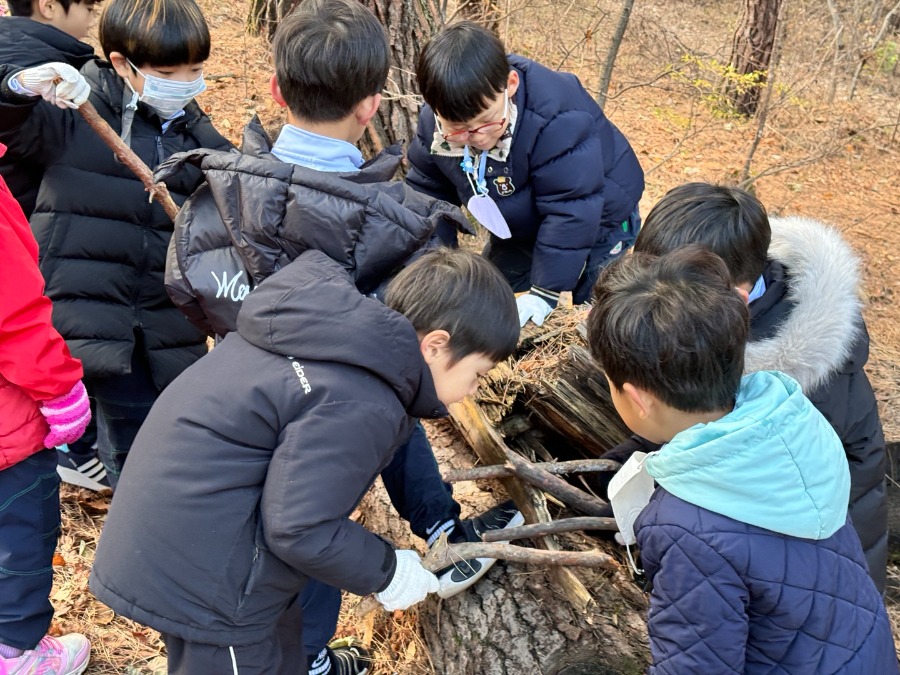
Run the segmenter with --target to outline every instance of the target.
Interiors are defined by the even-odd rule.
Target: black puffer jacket
[[[158,203],[149,203],[143,185],[109,150],[76,111],[61,109],[39,100],[19,98],[8,89],[8,77],[16,70],[0,66],[0,141],[8,145],[10,155],[39,163],[45,170],[31,226],[40,247],[41,267],[46,283],[46,293],[53,302],[53,324],[66,339],[72,354],[83,361],[86,376],[99,377],[130,372],[135,330],[142,330],[154,382],[161,389],[206,351],[204,334],[189,323],[168,298],[163,281],[166,252],[174,225]],[[227,148],[231,146],[215,129],[194,101],[163,134],[159,118],[141,103],[132,124],[131,147],[144,162],[153,167],[175,152],[202,147]],[[90,101],[117,133],[121,129],[124,83],[106,62],[92,61],[82,71],[92,89]],[[177,204],[184,201],[203,179],[200,171],[188,166],[165,181]]]
[[[458,208],[421,194],[401,182],[390,180],[400,166],[401,154],[398,145],[388,149],[353,173],[328,173],[286,163],[271,154],[271,142],[255,117],[244,132],[243,153],[198,151],[173,157],[158,170],[157,177],[166,177],[186,163],[199,166],[208,182],[185,204],[177,220],[167,262],[166,285],[173,300],[199,328],[221,336],[233,330],[241,302],[254,287],[309,248],[322,251],[346,268],[363,294],[373,292],[405,262],[428,243],[438,223],[447,221],[454,227],[469,227]]]
[[[811,219],[798,217],[771,217],[772,239],[765,277],[767,288],[765,294],[751,304],[751,339],[747,346],[745,371],[779,370],[799,381],[804,393],[831,424],[841,439],[849,464],[851,479],[849,514],[861,541],[873,580],[880,591],[885,588],[887,555],[887,520],[885,443],[875,396],[864,369],[869,353],[869,338],[861,313],[862,304],[859,295],[859,260],[837,231]]]
[[[0,17],[0,64],[16,65],[24,68],[51,62],[62,62],[80,70],[87,62],[95,58],[93,48],[52,25],[41,23],[25,17],[11,17]],[[0,172],[28,218],[33,212],[38,191],[44,170],[38,163],[26,160],[15,162],[7,157],[0,159]]]
[[[406,318],[359,292],[343,267],[319,251],[309,251],[261,284],[243,303],[236,331],[163,391],[134,443],[100,541],[90,581],[92,592],[117,612],[183,640],[223,645],[245,645],[271,635],[281,612],[311,577],[362,596],[384,589],[394,576],[395,558],[391,546],[348,518],[375,478],[389,462],[397,446],[408,439],[415,417],[436,417],[447,413],[437,398],[430,371],[421,355],[415,330]]]

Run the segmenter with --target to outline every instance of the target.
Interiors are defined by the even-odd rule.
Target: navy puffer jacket
[[[734,410],[718,420],[689,427],[645,460],[646,470],[660,485],[634,525],[644,567],[652,586],[648,623],[654,674],[843,675],[891,675],[899,672],[890,625],[881,596],[868,575],[859,540],[847,516],[850,477],[840,440],[820,413],[804,397],[796,381],[780,373],[760,372],[744,376]]]
[[[509,63],[519,74],[520,84],[514,98],[517,113],[510,154],[505,163],[488,158],[486,177],[489,191],[509,225],[513,239],[534,245],[531,285],[555,291],[573,290],[592,247],[615,231],[621,233],[621,225],[634,211],[644,190],[644,175],[636,156],[624,135],[611,123],[574,75],[554,71],[526,58],[510,54]],[[465,204],[473,194],[469,182],[459,165],[461,158],[430,154],[436,126],[432,109],[426,104],[420,112],[417,135],[407,152],[411,168],[406,181],[419,191],[455,204]],[[496,181],[514,186],[499,194]]]

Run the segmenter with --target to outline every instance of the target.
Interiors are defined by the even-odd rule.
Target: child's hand
[[[82,382],[78,381],[69,393],[44,402],[40,409],[41,414],[45,417],[50,430],[44,439],[44,447],[51,448],[64,444],[72,443],[82,436],[91,418],[90,404],[86,390]]]
[[[77,108],[88,99],[91,91],[88,83],[76,69],[64,63],[49,63],[22,70],[13,78],[18,86],[24,93],[42,97],[49,102],[61,108]]]
[[[394,576],[386,589],[375,594],[375,598],[389,611],[400,609],[405,609],[422,600],[430,593],[439,591],[439,583],[437,577],[422,566],[420,557],[415,551],[398,549],[395,553],[397,560]]]
[[[552,312],[553,307],[543,299],[531,293],[526,293],[516,298],[520,327],[524,327],[527,322],[531,319],[537,326],[541,326],[546,318]]]

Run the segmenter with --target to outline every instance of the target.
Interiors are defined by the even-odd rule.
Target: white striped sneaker
[[[74,485],[97,491],[111,488],[105,468],[98,458],[96,454],[84,455],[78,455],[62,451],[57,449],[58,462],[57,471],[62,481]]]

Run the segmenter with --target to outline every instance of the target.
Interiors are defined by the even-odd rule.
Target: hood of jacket
[[[245,130],[243,152],[224,152],[201,149],[172,156],[157,169],[156,180],[164,179],[186,163],[200,167],[206,178],[212,198],[233,243],[255,284],[287,265],[305,250],[312,249],[322,251],[345,268],[363,293],[373,290],[427,243],[439,222],[450,221],[456,226],[468,228],[466,220],[457,207],[421,194],[399,181],[390,180],[401,162],[400,146],[393,146],[362,166],[358,172],[340,173],[323,172],[283,162],[271,154],[271,142],[256,117]]]
[[[788,290],[786,300],[792,305],[791,310],[769,338],[748,342],[745,355],[745,373],[763,370],[775,370],[785,372],[798,381],[803,391],[808,393],[820,386],[841,369],[850,357],[863,328],[861,317],[862,302],[859,293],[859,259],[836,229],[808,217],[770,217],[772,236],[768,256],[786,269]]]
[[[402,315],[390,309],[379,301],[361,294],[344,268],[321,251],[311,250],[302,254],[293,262],[261,284],[243,302],[237,320],[237,330],[244,339],[262,349],[279,355],[345,364],[366,370],[390,384],[410,416],[431,418],[445,416],[448,412],[438,399],[430,369],[421,355],[418,337],[411,323]]]
[[[26,17],[10,16],[0,18],[0,63],[29,67],[50,62],[64,62],[79,70],[89,61],[96,58],[93,48],[84,42],[80,41],[54,26],[38,22]]]
[[[849,471],[841,442],[827,421],[803,395],[797,382],[782,373],[759,372],[743,377],[734,410],[716,422],[696,425],[680,433],[646,460],[647,471],[663,488],[683,500],[732,519],[791,536],[819,540],[828,538],[846,523],[850,486]]]

